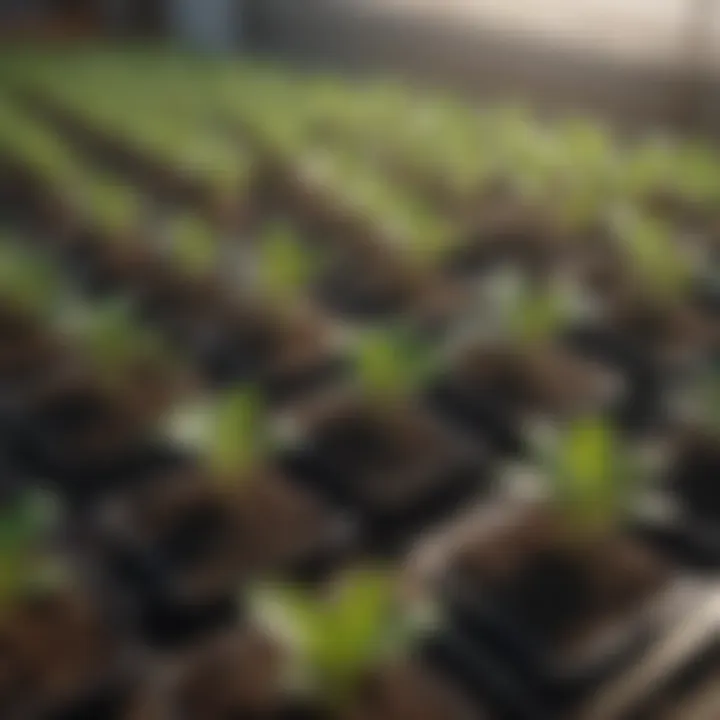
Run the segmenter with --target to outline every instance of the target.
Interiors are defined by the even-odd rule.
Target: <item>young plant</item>
[[[551,341],[563,324],[576,310],[575,299],[551,278],[535,284],[513,271],[498,274],[486,287],[489,312],[491,316],[484,324],[484,330],[488,329],[497,336],[506,338],[512,344],[520,348],[529,348],[547,345]]]
[[[21,313],[34,317],[47,317],[51,315],[60,292],[60,284],[56,274],[48,261],[32,251],[22,247],[11,240],[0,239],[0,298],[7,306]]]
[[[48,536],[58,521],[58,508],[53,498],[35,491],[26,491],[4,504],[0,517],[0,611],[5,612],[11,611],[19,601],[31,594],[50,590],[62,583],[65,569],[57,557],[50,552],[47,546]]]
[[[165,422],[163,430],[172,439],[195,451],[216,480],[221,483],[233,483],[250,477],[266,460],[270,447],[270,437],[266,405],[259,391],[249,387],[237,387],[222,391],[217,397],[201,402],[175,408]]]
[[[394,329],[379,329],[367,331],[361,339],[355,352],[355,366],[356,376],[363,394],[372,402],[382,407],[393,406],[407,401],[422,385],[435,369],[435,356],[406,328],[401,327]]]
[[[258,589],[253,598],[256,617],[283,643],[289,655],[288,682],[297,686],[334,711],[341,711],[351,702],[359,685],[368,673],[407,648],[411,641],[422,629],[426,621],[400,607],[392,573],[382,569],[355,569],[347,572],[321,595],[297,587],[279,586]]]
[[[80,304],[77,308],[68,307],[61,321],[66,332],[75,338],[86,353],[99,377],[111,388],[117,388],[132,380],[134,369],[151,365],[158,367],[168,367],[173,361],[168,349],[157,334],[140,324],[134,319],[130,305],[122,301],[114,301],[95,308]]]
[[[119,179],[92,177],[88,176],[80,186],[79,200],[81,209],[95,227],[105,233],[111,238],[126,238],[140,229],[142,216],[142,203],[140,195]]]
[[[257,281],[260,292],[270,303],[279,308],[289,309],[302,298],[318,269],[318,262],[316,256],[303,246],[302,241],[290,225],[277,223],[270,226],[263,232],[258,250],[259,256]]]
[[[692,279],[692,269],[689,260],[683,253],[679,245],[672,236],[672,229],[658,220],[625,208],[616,215],[616,229],[621,248],[627,255],[644,288],[652,293],[657,301],[670,304],[682,299]]]
[[[642,474],[640,464],[624,445],[610,422],[602,416],[587,416],[572,420],[555,436],[541,443],[541,458],[550,483],[552,498],[573,534],[582,537],[593,537],[613,529],[626,511],[634,494],[638,488]]]
[[[215,232],[204,220],[197,216],[189,213],[185,213],[174,217],[169,230],[170,254],[173,260],[183,272],[192,277],[202,277],[212,273],[217,266],[219,247],[219,242]]]

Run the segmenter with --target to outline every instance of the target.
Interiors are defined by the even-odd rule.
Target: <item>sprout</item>
[[[166,347],[158,335],[140,324],[133,317],[129,304],[123,301],[113,301],[98,307],[81,307],[76,314],[68,313],[65,319],[65,331],[76,336],[102,378],[113,385],[126,379],[131,369],[145,363],[165,363],[171,359]]]
[[[510,273],[500,274],[490,282],[487,288],[492,316],[489,323],[495,324],[495,332],[502,336],[507,336],[511,341],[523,347],[542,345],[550,342],[561,326],[576,310],[575,301],[559,283],[550,281],[534,284],[511,270]]]
[[[29,593],[51,589],[64,579],[63,569],[58,560],[50,556],[43,545],[49,533],[58,522],[58,507],[53,498],[35,491],[27,491],[5,505],[0,515],[0,603],[5,611],[12,608],[17,601]]]
[[[673,301],[682,296],[691,280],[691,268],[689,260],[683,255],[672,237],[670,228],[660,221],[629,210],[624,210],[616,215],[616,228],[623,250],[627,253],[633,264],[633,269],[641,276],[646,288],[652,290],[658,299]]]
[[[367,397],[384,405],[391,404],[407,399],[428,377],[434,369],[435,357],[404,328],[399,329],[375,330],[368,331],[361,339],[355,358],[356,372],[361,387]]]
[[[21,312],[36,316],[47,316],[51,313],[60,293],[60,284],[56,274],[48,261],[34,253],[11,242],[0,240],[0,298]]]
[[[679,193],[686,199],[692,202],[705,203],[709,205],[716,203],[720,200],[720,158],[711,149],[700,144],[689,144],[682,149],[677,158],[675,180]]]
[[[216,399],[175,408],[165,422],[163,430],[173,439],[199,453],[204,463],[218,480],[247,478],[266,458],[269,448],[269,440],[267,411],[262,396],[253,388],[239,387],[223,391]]]
[[[114,237],[124,237],[133,231],[139,229],[142,209],[140,196],[125,185],[118,179],[113,180],[109,179],[104,180],[94,177],[88,177],[85,181],[81,200],[85,205],[91,220],[102,230]]]
[[[641,470],[639,465],[622,444],[612,426],[604,417],[588,416],[573,420],[548,447],[542,448],[547,472],[549,476],[555,501],[563,512],[569,525],[578,533],[591,535],[608,530],[627,507],[630,498],[639,485]]]
[[[207,223],[197,216],[190,214],[184,214],[174,218],[170,230],[171,254],[174,260],[183,271],[193,276],[202,276],[211,273],[216,266],[218,247],[218,241],[213,230]]]
[[[301,296],[317,269],[316,259],[303,245],[291,226],[284,224],[274,224],[263,232],[260,244],[259,286],[261,290],[270,301],[281,307],[287,307]]]
[[[677,154],[675,146],[665,137],[658,136],[652,138],[636,149],[624,164],[622,175],[622,186],[629,197],[644,197],[655,191],[674,186],[673,182],[677,169]]]
[[[344,574],[326,595],[319,596],[298,588],[287,586],[259,589],[254,596],[256,613],[271,631],[284,637],[291,655],[292,670],[302,674],[301,679],[331,708],[340,709],[350,701],[363,678],[375,665],[403,649],[421,628],[418,619],[399,607],[392,573],[378,569],[356,569]]]

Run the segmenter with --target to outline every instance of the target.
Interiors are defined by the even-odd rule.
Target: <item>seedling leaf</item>
[[[568,521],[578,532],[591,534],[604,530],[611,525],[626,508],[627,501],[637,484],[639,471],[620,442],[610,423],[601,417],[589,416],[574,420],[563,432],[552,452],[549,469],[556,501],[565,514]]]
[[[174,260],[182,270],[193,276],[202,276],[212,272],[216,265],[218,248],[218,242],[212,229],[199,217],[189,214],[185,214],[174,218],[170,232],[171,254]]]
[[[266,617],[270,608],[269,626],[285,632],[286,640],[293,644],[294,659],[308,674],[315,691],[332,707],[340,707],[350,699],[357,683],[376,661],[399,648],[398,637],[393,632],[395,627],[402,623],[392,574],[386,571],[373,569],[356,569],[343,575],[327,595],[316,596],[294,587],[274,587],[257,596],[259,615]],[[402,637],[402,642],[408,641],[408,635]]]
[[[212,431],[207,450],[207,459],[212,470],[219,478],[240,477],[257,467],[266,455],[268,447],[266,408],[262,397],[258,391],[250,388],[239,388],[225,391],[217,401],[213,412]]]
[[[360,385],[368,397],[383,404],[391,404],[412,394],[428,377],[434,368],[434,358],[429,349],[425,347],[405,328],[379,329],[367,331],[362,338],[356,351],[355,361],[356,371]]]

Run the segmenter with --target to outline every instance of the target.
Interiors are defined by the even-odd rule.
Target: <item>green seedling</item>
[[[0,242],[0,296],[3,302],[21,312],[35,317],[47,317],[51,315],[55,304],[60,294],[60,282],[50,263],[36,253],[13,242],[3,239]]]
[[[594,536],[613,528],[618,520],[628,508],[633,495],[639,488],[642,472],[639,464],[624,445],[609,421],[599,416],[589,416],[572,420],[554,440],[541,448],[545,470],[551,484],[552,498],[567,521],[569,527],[579,536]]]
[[[623,210],[616,215],[615,224],[617,235],[622,248],[627,254],[634,270],[640,277],[646,289],[651,290],[657,299],[664,302],[674,302],[682,297],[692,279],[692,272],[690,263],[674,240],[671,228],[659,220],[643,215],[631,210]]]
[[[66,316],[62,320],[65,332],[75,337],[90,359],[96,371],[109,385],[114,386],[127,379],[132,368],[147,364],[165,365],[171,362],[171,356],[168,349],[156,333],[138,323],[133,316],[131,306],[123,301],[116,301],[92,308],[86,305],[67,309]]]
[[[260,291],[270,302],[279,307],[289,308],[301,298],[319,269],[318,258],[306,247],[290,224],[276,223],[265,229],[260,239],[259,249],[258,285]]]
[[[663,190],[674,186],[674,180],[677,170],[677,147],[667,138],[658,136],[650,139],[627,154],[621,173],[621,186],[626,199],[646,197],[657,191]]]
[[[544,345],[550,343],[561,327],[574,311],[573,299],[562,291],[561,287],[550,280],[542,283],[534,284],[514,272],[498,275],[488,289],[491,312],[493,316],[490,320],[495,326],[495,332],[519,347],[531,347]]]
[[[64,568],[58,559],[49,552],[46,544],[48,536],[57,523],[59,515],[58,507],[53,498],[33,491],[27,491],[10,502],[6,502],[0,515],[0,605],[5,613],[15,607],[18,601],[31,594],[50,590],[62,584],[65,575]]]
[[[126,185],[119,179],[102,179],[95,177],[86,177],[80,189],[80,203],[89,219],[99,229],[113,238],[126,237],[141,228],[142,202],[139,194]]]
[[[169,231],[170,247],[170,254],[181,270],[191,276],[201,277],[212,273],[217,265],[219,242],[215,232],[210,225],[201,218],[195,215],[187,213],[174,217]]]
[[[720,157],[710,148],[698,143],[689,143],[678,152],[676,165],[675,184],[681,197],[688,201],[709,207],[714,207],[720,199]]]
[[[430,376],[435,369],[436,359],[433,353],[413,336],[406,328],[370,330],[361,338],[355,354],[355,370],[358,381],[365,396],[382,406],[393,405],[407,400]]]
[[[204,464],[219,482],[235,481],[251,476],[266,460],[270,446],[269,424],[266,405],[258,390],[248,387],[239,387],[222,391],[216,398],[176,408],[164,424],[164,430],[174,440],[197,452]]]
[[[392,573],[381,569],[357,569],[345,573],[323,596],[290,585],[258,589],[253,598],[256,616],[285,643],[290,655],[289,680],[308,690],[335,711],[347,706],[365,675],[385,660],[403,651],[429,620],[417,617],[400,607]]]

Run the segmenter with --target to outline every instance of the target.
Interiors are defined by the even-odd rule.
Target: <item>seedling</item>
[[[63,583],[65,576],[64,568],[57,557],[53,557],[46,546],[48,535],[58,522],[58,508],[53,498],[35,491],[27,491],[5,504],[0,517],[0,611],[8,612],[27,595],[50,590]]]
[[[511,271],[506,273],[500,273],[487,287],[491,317],[487,319],[485,330],[488,325],[496,335],[506,338],[513,344],[521,348],[537,347],[550,343],[564,322],[575,312],[574,299],[563,291],[562,287],[551,280],[535,284],[516,273]]]
[[[169,232],[170,254],[174,261],[182,271],[193,277],[201,277],[210,274],[216,268],[219,246],[218,239],[214,231],[206,222],[196,215],[186,213],[173,218]]]
[[[392,573],[381,569],[356,569],[345,573],[325,594],[318,596],[311,591],[289,586],[262,588],[254,595],[256,616],[284,642],[290,655],[289,682],[296,683],[336,711],[345,707],[367,673],[384,661],[402,652],[427,623],[428,619],[419,617],[400,607]]]
[[[168,350],[157,334],[137,322],[128,303],[121,301],[108,302],[100,307],[79,306],[75,311],[70,307],[64,319],[64,330],[76,338],[87,354],[100,378],[109,386],[115,388],[127,381],[132,375],[132,369],[148,365],[165,366],[172,361]]]
[[[714,151],[710,148],[697,143],[687,145],[678,153],[675,180],[678,192],[685,200],[712,208],[720,199],[720,159]]]
[[[646,289],[651,291],[657,300],[671,303],[681,299],[692,279],[690,263],[674,241],[671,229],[660,221],[629,210],[619,211],[615,219],[617,233],[623,249],[627,254]]]
[[[355,356],[356,377],[365,396],[381,406],[392,406],[407,400],[428,378],[435,369],[436,359],[433,353],[419,342],[407,328],[368,330],[360,340]]]
[[[22,313],[38,317],[48,317],[51,313],[60,291],[60,284],[49,262],[32,251],[23,248],[13,242],[2,239],[0,243],[0,297],[6,304]]]
[[[258,250],[259,254],[258,281],[259,290],[270,303],[279,308],[289,309],[300,300],[318,269],[318,260],[304,245],[291,226],[283,223],[277,223],[270,226],[263,232]]]
[[[82,185],[80,201],[86,213],[97,228],[106,233],[111,238],[126,238],[141,227],[142,203],[139,195],[119,179],[103,179],[95,177],[88,177]]]
[[[588,416],[574,419],[556,436],[541,446],[542,459],[550,483],[553,499],[573,533],[581,537],[592,537],[612,529],[618,520],[628,508],[631,499],[638,488],[642,474],[640,465],[623,444],[608,420],[599,416]]]
[[[238,387],[222,391],[217,398],[176,408],[164,424],[164,431],[174,440],[191,449],[198,454],[202,462],[220,483],[235,482],[250,477],[266,460],[270,447],[270,437],[268,426],[267,409],[263,399],[256,389],[248,387]]]

